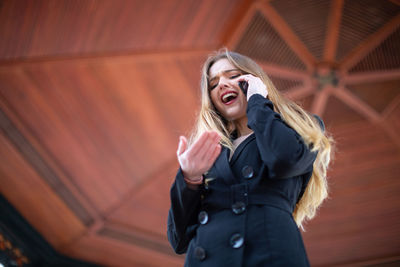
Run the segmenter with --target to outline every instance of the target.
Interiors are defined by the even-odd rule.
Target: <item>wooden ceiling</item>
[[[174,254],[166,239],[166,223],[169,206],[169,189],[178,166],[175,155],[179,135],[189,133],[199,102],[200,65],[210,52],[224,46],[256,59],[283,93],[322,117],[336,141],[336,156],[329,174],[330,196],[315,219],[306,225],[304,238],[312,266],[338,266],[395,265],[400,263],[400,47],[400,2],[387,0],[304,0],[290,1],[213,0],[81,1],[6,1],[0,3],[0,192],[57,251],[70,257],[109,266],[182,266],[183,257]]]

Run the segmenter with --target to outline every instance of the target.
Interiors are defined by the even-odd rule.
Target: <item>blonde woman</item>
[[[240,54],[223,49],[210,56],[204,64],[201,79],[202,101],[198,119],[190,140],[181,135],[177,153],[180,168],[170,192],[171,198],[171,206],[168,219],[168,239],[177,254],[187,253],[185,266],[231,266],[310,266],[299,229],[305,220],[314,217],[317,208],[327,196],[326,170],[330,160],[331,139],[326,136],[322,122],[318,117],[310,115],[297,105],[281,96],[263,70],[251,59]]]

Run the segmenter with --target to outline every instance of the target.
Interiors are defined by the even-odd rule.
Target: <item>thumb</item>
[[[187,147],[187,140],[184,136],[180,136],[180,140],[178,148],[177,153],[178,156],[185,152]]]

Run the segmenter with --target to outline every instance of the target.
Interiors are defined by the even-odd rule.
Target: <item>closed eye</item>
[[[208,85],[210,86],[210,90],[214,90],[212,89],[216,88],[217,84],[213,84],[215,85]]]
[[[234,79],[242,75],[242,73],[237,71],[239,70],[237,69],[234,69],[230,70],[224,71],[224,76],[230,79]],[[210,91],[217,87],[219,82],[218,81],[218,75],[210,80],[211,82],[209,84],[209,89]],[[234,74],[230,75],[227,74],[231,73],[234,72]]]

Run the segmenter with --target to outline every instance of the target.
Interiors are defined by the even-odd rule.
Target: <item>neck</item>
[[[236,129],[238,133],[238,137],[242,136],[247,135],[253,132],[252,130],[247,127],[247,123],[248,121],[246,115],[245,117],[236,121],[235,122]]]

